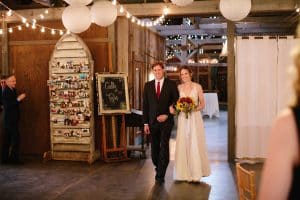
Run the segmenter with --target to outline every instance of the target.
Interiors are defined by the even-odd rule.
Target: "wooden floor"
[[[148,199],[186,199],[190,200],[194,199],[231,200],[237,199],[237,192],[235,182],[234,169],[227,161],[227,112],[221,112],[220,118],[215,118],[211,119],[205,118],[205,125],[210,161],[211,161],[212,173],[209,177],[203,178],[201,184],[193,184],[182,182],[178,183],[173,181],[172,176],[175,139],[174,141],[175,131],[171,140],[171,161],[167,171],[166,180],[165,185],[156,185],[154,179],[154,169],[150,157],[149,152],[147,152],[147,159],[141,159],[135,158],[127,162],[113,163],[106,163],[99,161],[91,165],[80,162],[50,161],[44,165],[39,158],[26,158],[23,166],[0,165],[0,200],[13,199],[85,199],[91,200],[95,199],[120,200],[135,199],[139,200]]]

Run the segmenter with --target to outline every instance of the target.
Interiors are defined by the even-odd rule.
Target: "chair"
[[[255,200],[256,198],[255,175],[254,171],[249,171],[243,168],[240,164],[241,163],[236,163],[236,170],[238,187],[239,197],[240,200]]]

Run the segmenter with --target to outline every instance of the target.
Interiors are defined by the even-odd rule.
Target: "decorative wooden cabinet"
[[[73,34],[65,34],[58,42],[56,45],[49,64],[49,78],[48,82],[50,102],[50,123],[51,153],[45,157],[50,157],[55,160],[63,160],[86,161],[91,163],[99,157],[99,152],[95,152],[94,124],[93,81],[93,61],[89,50],[84,42],[77,36]]]

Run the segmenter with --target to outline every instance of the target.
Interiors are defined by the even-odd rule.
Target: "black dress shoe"
[[[25,163],[23,161],[17,160],[14,160],[10,161],[10,164],[15,165],[22,165]]]

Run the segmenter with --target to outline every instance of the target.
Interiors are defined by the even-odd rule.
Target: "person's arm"
[[[197,84],[197,88],[199,101],[197,106],[195,110],[195,111],[199,111],[203,109],[204,109],[205,105],[205,103],[203,91],[202,86],[199,84]]]
[[[19,103],[19,102],[15,95],[14,96],[11,90],[10,92],[10,89],[5,88],[2,94],[2,102],[4,107],[9,109],[14,107],[18,105]]]
[[[259,198],[257,199],[264,200],[270,199],[274,200],[278,200],[287,199],[291,184],[293,168],[294,164],[299,160],[298,149],[298,139],[296,126],[294,122],[294,118],[291,110],[287,111],[276,120],[272,128],[270,135],[267,158],[264,164],[259,192]]]
[[[149,101],[147,95],[147,82],[144,87],[143,100],[143,118],[144,128],[144,132],[145,134],[149,134],[150,133],[149,124]]]

